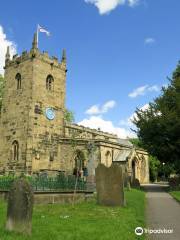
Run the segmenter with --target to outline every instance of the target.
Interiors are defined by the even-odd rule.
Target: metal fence
[[[67,176],[63,175],[60,175],[56,177],[26,177],[30,183],[33,188],[34,191],[73,191],[75,188],[75,184],[76,186],[76,190],[82,190],[80,191],[86,190],[86,183],[82,178],[78,178],[77,181],[77,186],[76,183],[76,177],[72,175]],[[0,190],[3,191],[7,191],[11,188],[13,181],[17,179],[17,177],[7,177],[3,176],[5,177],[0,177]]]

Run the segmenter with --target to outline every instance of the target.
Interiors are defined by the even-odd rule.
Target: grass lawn
[[[127,206],[122,208],[118,207],[110,207],[98,206],[95,201],[81,203],[74,206],[74,208],[70,205],[62,205],[58,204],[50,205],[35,205],[33,215],[33,228],[31,237],[24,236],[14,233],[5,231],[4,226],[6,219],[6,203],[0,200],[0,240],[76,240],[123,240],[144,239],[144,236],[138,237],[135,235],[134,230],[137,226],[145,227],[145,217],[144,213],[145,205],[145,196],[144,192],[137,190],[125,191]]]
[[[180,191],[171,191],[170,193],[174,198],[180,202]]]

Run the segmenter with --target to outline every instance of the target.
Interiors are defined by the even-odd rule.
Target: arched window
[[[105,160],[106,162],[105,163],[107,167],[111,165],[112,160],[111,157],[111,152],[109,151],[107,151],[105,155]]]
[[[17,89],[21,89],[21,74],[19,73],[17,73],[15,78],[17,83]]]
[[[135,164],[135,160],[133,160],[131,164],[132,171],[131,180],[134,181],[136,177],[136,173]]]
[[[46,79],[46,88],[47,90],[52,91],[54,88],[54,79],[52,75],[48,75]]]
[[[74,168],[73,175],[76,175],[81,176],[82,171],[84,171],[85,167],[85,156],[83,152],[79,150],[76,150],[74,160]]]
[[[13,154],[12,155],[13,161],[18,161],[19,159],[19,145],[18,141],[14,140],[16,141],[13,141],[12,146],[12,152]]]

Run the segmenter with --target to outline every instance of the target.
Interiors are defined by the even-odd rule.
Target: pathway
[[[172,240],[180,240],[180,204],[169,195],[166,191],[167,185],[163,184],[148,184],[143,186],[146,192],[146,201],[147,199],[146,207],[146,214],[147,228],[150,229],[162,229],[173,230],[173,233],[160,234],[158,233],[152,233],[147,235],[149,240],[162,240],[160,239],[167,240],[165,239]]]

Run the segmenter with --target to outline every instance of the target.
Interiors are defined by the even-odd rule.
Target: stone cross
[[[98,204],[102,205],[113,206],[124,206],[125,204],[124,197],[123,178],[122,168],[121,167],[116,165],[112,165],[109,168],[102,164],[99,164],[97,168],[96,169],[96,184],[97,196],[97,200]]]
[[[24,178],[20,178],[16,180],[15,180],[9,193],[8,200],[7,216],[6,229],[10,231],[13,231],[22,233],[30,235],[31,234],[32,224],[33,201],[33,191],[31,186],[29,182]]]
[[[87,148],[89,153],[89,157],[87,165],[88,173],[88,175],[86,179],[86,183],[87,191],[95,191],[95,153],[96,147],[94,143],[93,142],[89,142]]]

